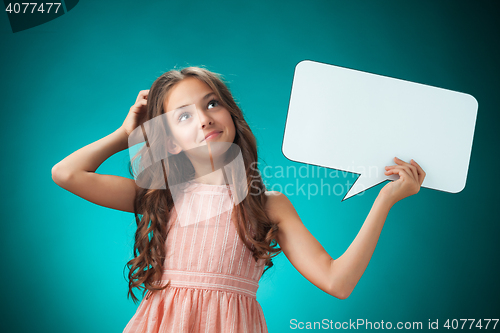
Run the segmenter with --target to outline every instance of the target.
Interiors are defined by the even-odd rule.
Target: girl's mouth
[[[217,138],[222,132],[215,132],[217,133],[213,133],[205,138],[205,142],[206,141]]]

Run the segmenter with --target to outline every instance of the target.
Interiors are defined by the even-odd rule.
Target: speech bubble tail
[[[387,180],[386,178],[382,179],[379,177],[372,177],[364,176],[362,173],[356,180],[353,185],[348,191],[344,197],[341,201],[341,202],[356,195],[363,195],[365,191]]]

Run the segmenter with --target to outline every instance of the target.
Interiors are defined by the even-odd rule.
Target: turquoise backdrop
[[[263,275],[257,296],[270,332],[293,332],[290,321],[312,322],[326,319],[340,322],[361,319],[377,322],[422,322],[425,329],[430,321],[439,320],[440,329],[447,319],[473,319],[500,318],[499,258],[500,240],[498,156],[500,126],[499,5],[494,1],[216,1],[81,1],[69,12],[49,22],[13,34],[6,14],[0,14],[1,57],[0,106],[2,114],[3,189],[1,234],[3,302],[0,321],[1,332],[121,332],[138,307],[128,298],[125,265],[131,258],[135,228],[133,214],[97,206],[57,186],[51,178],[51,168],[70,153],[113,132],[121,125],[140,90],[149,89],[154,80],[165,71],[190,65],[203,66],[224,76],[257,138],[261,166],[302,166],[283,157],[281,148],[295,64],[305,59],[356,69],[471,94],[480,102],[466,187],[458,195],[426,189],[396,204],[391,210],[370,263],[349,299],[338,300],[310,284],[281,253],[274,261],[275,266]],[[343,254],[358,233],[383,183],[361,195],[341,202],[343,195],[308,196],[301,194],[288,196],[306,226],[334,259]],[[105,161],[96,172],[131,177],[127,170],[128,154],[126,149]],[[327,180],[332,185],[356,179],[349,175]],[[295,179],[270,177],[269,184],[284,184]]]

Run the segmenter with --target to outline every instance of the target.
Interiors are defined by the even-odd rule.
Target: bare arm
[[[309,231],[304,226],[293,206],[286,196],[278,192],[269,192],[266,210],[270,218],[279,225],[277,241],[284,253],[296,269],[308,280],[322,290],[335,297],[342,299],[347,298],[351,293],[363,274],[373,254],[388,213],[392,206],[398,201],[410,195],[417,194],[426,174],[414,161],[411,165],[398,159],[398,165],[389,167],[386,175],[394,173],[399,174],[400,179],[390,182],[381,190],[357,236],[342,256],[335,260],[331,257]]]
[[[347,298],[351,293],[365,271],[373,254],[383,227],[389,212],[392,206],[389,202],[379,195],[376,199],[363,225],[354,240],[344,254],[337,259],[331,261],[332,271],[332,285],[337,289],[341,290],[342,298]]]
[[[89,201],[102,206],[123,211],[134,212],[133,205],[136,193],[140,188],[136,185],[134,180],[128,178],[111,175],[103,175],[94,173],[98,167],[108,158],[118,152],[128,148],[128,135],[121,127],[107,136],[76,151],[55,165],[52,169],[52,177],[55,183],[67,190]]]
[[[123,211],[134,212],[133,206],[136,194],[140,189],[132,179],[111,175],[102,175],[94,173],[104,161],[116,153],[128,148],[128,137],[132,131],[145,121],[145,113],[147,106],[147,97],[150,90],[144,90],[139,93],[135,103],[131,108],[122,126],[107,136],[76,151],[55,165],[52,169],[52,177],[55,183],[67,190],[89,201],[102,206]]]
[[[408,163],[397,158],[394,158],[396,165],[386,167],[385,175],[397,174],[400,178],[396,181],[392,181],[384,186],[377,197],[364,223],[357,236],[343,255],[336,260],[332,261],[333,279],[333,285],[341,289],[346,297],[350,295],[366,269],[374,251],[387,216],[390,210],[395,203],[407,197],[418,193],[426,175],[423,169],[416,162],[412,160]]]
[[[58,175],[65,177],[70,173],[85,171],[88,172],[95,172],[104,161],[116,153],[128,148],[128,136],[124,130],[120,127],[112,133],[105,137],[97,141],[83,147],[71,154],[55,165],[52,171],[59,171]]]
[[[329,294],[338,298],[342,297],[340,290],[331,288],[332,282],[331,276],[332,272],[331,257],[322,246],[303,224],[293,205],[285,195],[274,190],[273,192],[266,192],[268,199],[266,207],[266,211],[269,217],[273,222],[278,223],[278,227],[277,241],[283,252],[294,267],[308,280],[320,289]]]

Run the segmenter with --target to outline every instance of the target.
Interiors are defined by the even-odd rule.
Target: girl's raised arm
[[[327,253],[321,245],[305,227],[299,217],[293,206],[286,196],[276,191],[274,196],[270,192],[266,210],[271,220],[279,224],[277,242],[293,266],[308,280],[322,290],[335,297],[341,299],[347,298],[351,293],[363,274],[371,258],[374,251],[387,216],[392,206],[398,201],[406,197],[418,193],[426,174],[414,160],[408,163],[395,158],[397,165],[387,167],[386,175],[398,174],[400,178],[387,184],[382,188],[357,236],[342,256],[335,260]]]
[[[52,178],[57,185],[89,201],[102,206],[123,211],[134,212],[133,204],[136,194],[140,189],[132,179],[111,175],[103,175],[94,173],[98,167],[108,158],[118,152],[128,148],[128,137],[133,130],[143,122],[147,104],[147,97],[149,90],[140,91],[135,104],[131,108],[122,126],[107,136],[76,151],[55,165],[52,169]]]

